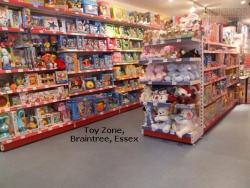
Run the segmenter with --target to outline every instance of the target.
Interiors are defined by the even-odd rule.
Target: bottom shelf
[[[138,102],[136,102],[125,106],[121,106],[110,110],[81,119],[75,121],[71,121],[69,122],[56,125],[42,130],[36,131],[10,139],[2,141],[1,144],[1,151],[6,151],[25,145],[45,138],[58,134],[89,124],[109,117],[137,108],[143,106]]]
[[[229,106],[225,108],[222,112],[218,114],[209,121],[206,123],[205,124],[204,128],[204,132],[206,132],[217,122],[227,113],[237,105],[237,100],[235,100],[229,105],[227,105]]]
[[[181,138],[179,138],[174,134],[168,133],[164,133],[161,131],[153,131],[152,132],[151,127],[142,127],[143,135],[145,136],[149,136],[164,139],[179,142],[190,144],[193,144],[198,141],[198,140],[203,134],[203,129],[200,125],[196,130],[190,133],[185,135]]]

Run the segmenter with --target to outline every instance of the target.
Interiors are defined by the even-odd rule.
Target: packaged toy
[[[63,18],[59,18],[58,20],[59,28],[60,32],[66,32],[66,20]]]
[[[116,49],[117,45],[116,43],[116,39],[108,38],[107,39],[107,48],[108,50],[112,50]]]
[[[129,98],[129,94],[127,93],[122,93],[124,94],[119,94],[119,95],[120,106],[124,106],[127,105],[131,103]]]
[[[89,22],[90,21],[86,20],[76,18],[75,17],[74,22],[76,26],[76,28],[79,33],[83,33],[88,34],[89,32]]]
[[[25,120],[25,114],[24,110],[16,110],[18,111],[13,111],[9,112],[10,119],[10,123],[16,137],[17,136],[21,134],[24,134],[26,132],[26,128],[24,120]]]
[[[112,66],[112,57],[109,55],[104,55],[104,60],[106,69],[107,68],[112,68],[113,64]]]
[[[14,134],[14,131],[12,127],[13,127],[13,124],[11,124],[10,114],[8,113],[1,113],[0,116],[0,140],[4,139],[8,139],[7,138]]]
[[[56,3],[55,8],[61,8],[68,9],[67,0],[57,0]],[[82,11],[81,10],[81,12],[82,12]]]
[[[118,107],[119,105],[119,94],[117,93],[107,93],[106,96],[107,94],[108,102],[108,109],[112,109]]]
[[[121,50],[122,48],[122,40],[120,39],[116,39],[116,48],[117,50]]]
[[[95,39],[93,39],[93,49],[95,50],[99,50],[99,40]]]
[[[100,27],[101,23],[96,21],[89,21],[89,28],[90,34],[94,34],[95,35],[100,34]]]
[[[1,12],[0,21],[0,26],[5,27],[9,27],[9,23],[8,19],[9,19],[8,13],[8,9],[6,8],[0,7],[0,14]]]
[[[45,16],[43,17],[44,19],[44,26],[45,30],[50,31],[59,31],[59,28],[57,18],[53,17],[49,17]]]
[[[125,37],[129,37],[129,29],[128,28],[124,26],[120,26],[120,32],[121,36]]]
[[[93,102],[94,110],[96,114],[101,112],[109,110],[108,109],[108,100],[106,94],[101,94],[97,95],[93,95]]]
[[[37,73],[33,73],[35,74],[25,74],[25,76],[28,88],[29,87],[33,87],[38,86],[39,82],[39,78]]]
[[[138,97],[138,93],[129,93],[129,99],[131,103],[137,102],[139,100]]]
[[[99,0],[97,1],[98,5],[98,12],[100,16],[111,17],[110,9],[109,4],[107,1]]]
[[[99,60],[99,56],[97,55],[93,55],[92,58],[92,64],[93,64],[95,69],[99,69],[100,67]]]
[[[78,71],[79,69],[78,65],[77,54],[75,53],[60,53],[62,54],[58,54],[57,57],[65,61],[66,67],[67,65],[67,70],[70,71]]]
[[[35,115],[35,116],[39,118],[42,117],[49,117],[52,115],[50,114],[52,110],[49,108],[51,107],[45,106],[42,107],[36,108],[34,109]]]
[[[91,78],[87,78],[83,79],[85,80],[85,85],[87,90],[91,89],[95,89],[96,87],[95,83],[96,81],[96,77],[89,77]]]
[[[41,37],[37,34],[32,34],[31,37],[33,46],[38,46],[42,45],[42,41]]]
[[[59,84],[68,83],[68,74],[66,70],[62,70],[64,71],[55,71],[55,74],[56,84]]]
[[[22,8],[22,20],[23,26],[21,27],[26,28],[30,28],[31,24],[31,13],[29,8]]]
[[[99,67],[103,69],[104,68],[106,68],[105,61],[105,60],[104,56],[99,56]]]
[[[64,50],[68,49],[68,37],[66,36],[62,36],[62,35],[58,37],[58,49]]]
[[[84,57],[80,57],[79,60],[80,70],[88,70],[93,69],[92,58],[91,58],[88,56]]]
[[[71,32],[76,33],[77,32],[76,25],[73,23],[66,23],[67,32]]]
[[[126,60],[125,53],[121,53],[121,63],[126,63]]]
[[[52,120],[52,124],[55,125],[60,123],[61,121],[62,123],[60,112],[53,112],[51,115]]]
[[[80,92],[78,91],[83,91],[85,90],[84,81],[84,77],[82,76],[80,77],[73,77],[69,78],[69,92],[71,93]]]
[[[0,109],[6,108],[10,107],[9,95],[4,95],[0,96]]]
[[[112,62],[113,64],[117,64],[121,63],[121,53],[119,52],[114,52],[112,55]]]
[[[129,40],[123,39],[122,42],[122,49],[125,50],[129,50]]]
[[[51,49],[51,45],[49,39],[49,35],[43,35],[41,36],[42,40],[42,46],[40,48],[42,52],[50,52],[52,48]]]
[[[114,75],[112,74],[102,74],[102,79],[104,88],[106,86],[108,86],[114,85]]]
[[[83,12],[82,3],[82,1],[80,0],[67,0],[67,4],[70,11],[79,12]]]
[[[31,23],[31,28],[36,29],[43,29],[44,27],[44,18],[40,16],[31,16],[31,20],[32,18]]]
[[[129,19],[130,12],[126,10],[122,10],[122,19],[128,21]]]
[[[77,42],[76,37],[68,37],[67,41],[68,43],[68,49],[77,49]]]
[[[77,49],[79,50],[83,49],[84,43],[83,45],[84,41],[84,37],[82,36],[78,36],[76,37],[77,45]]]
[[[82,3],[83,1],[83,6],[82,4],[84,11],[84,13],[89,14],[98,15],[98,6],[96,2],[95,1],[87,0],[83,0]]]
[[[87,39],[86,42],[86,50],[93,50],[94,48],[94,46],[93,39]]]
[[[100,25],[99,32],[100,30],[100,35],[102,35],[106,36],[107,34],[107,32],[104,24],[102,22]]]
[[[39,83],[39,85],[51,85],[55,84],[55,74],[53,73],[47,73],[45,74],[41,74],[37,75],[40,77],[38,77]]]
[[[63,122],[67,122],[70,121],[70,114],[66,107],[66,106],[65,102],[58,102],[60,103],[56,103],[54,106],[55,110],[59,112],[60,112],[60,118]]]
[[[11,107],[12,106],[20,105],[21,103],[20,104],[20,100],[19,96],[10,96]]]
[[[122,8],[118,6],[113,6],[111,9],[111,15],[113,19],[121,20],[122,18]]]
[[[99,49],[102,50],[106,50],[107,49],[106,42],[105,40],[101,40],[97,41],[99,42]]]
[[[106,36],[107,35],[112,37],[117,35],[116,34],[114,28],[115,26],[111,24],[105,24],[104,27],[106,32]]]
[[[102,76],[101,75],[97,75],[99,76],[95,77],[95,84],[96,88],[102,88],[103,87],[103,83]]]
[[[15,28],[20,28],[22,25],[22,18],[21,11],[19,11],[9,10],[10,23],[10,27]]]

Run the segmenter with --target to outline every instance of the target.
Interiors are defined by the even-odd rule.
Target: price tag
[[[19,93],[21,92],[21,89],[17,89],[16,92]]]
[[[21,28],[20,31],[23,32],[24,32],[24,29]]]
[[[177,85],[177,82],[172,82],[172,85]]]
[[[148,60],[148,63],[151,64],[152,63],[152,59]]]
[[[8,94],[13,93],[14,92],[10,90],[10,91],[5,92]]]
[[[49,127],[48,130],[51,131],[52,129],[52,127]]]
[[[44,31],[40,30],[39,29],[39,33],[44,33]]]
[[[3,30],[7,31],[9,29],[6,27],[2,27],[2,31]]]
[[[47,104],[49,102],[45,101],[44,100],[44,104]]]
[[[79,95],[79,93],[77,92],[75,93],[73,94],[75,95]]]
[[[164,44],[164,41],[160,41],[160,44]]]
[[[53,34],[56,34],[56,31],[52,31]]]
[[[181,42],[181,39],[177,39],[176,42]]]
[[[8,140],[5,142],[10,143],[12,142],[12,140]]]
[[[7,70],[4,72],[8,73],[11,73],[11,70]]]
[[[22,90],[24,91],[22,92],[27,92],[29,90],[26,88]]]
[[[163,62],[168,62],[168,59],[163,59]]]
[[[179,62],[183,59],[179,58],[175,60],[177,61],[175,62]]]
[[[153,103],[153,106],[158,106],[158,103]]]
[[[27,108],[31,107],[31,104],[27,104]]]
[[[82,118],[83,121],[87,120],[85,119],[87,118]]]
[[[116,109],[113,109],[113,111],[116,111]]]
[[[101,71],[101,69],[97,69],[97,71]]]
[[[45,85],[45,88],[49,88],[49,86],[47,85]]]
[[[79,12],[75,12],[75,14],[79,15]]]
[[[100,88],[100,90],[103,90],[103,88]]]
[[[21,139],[24,139],[25,137],[25,135],[21,136]]]
[[[70,125],[71,123],[72,122],[68,122],[67,125]]]
[[[148,84],[151,85],[152,85],[152,81],[148,81]]]
[[[38,106],[40,104],[37,102],[35,102],[35,106]]]
[[[103,17],[103,19],[106,19],[106,17]]]
[[[101,112],[100,115],[103,115],[104,113],[105,112]]]
[[[94,15],[91,15],[91,17],[94,17]]]
[[[18,69],[18,72],[23,72],[23,69]]]
[[[33,3],[33,7],[38,8],[38,5],[34,4]]]
[[[145,43],[144,46],[148,46],[149,44],[150,43]]]
[[[59,11],[59,9],[57,8],[55,8],[55,11]]]
[[[127,108],[129,105],[126,105]]]
[[[93,90],[89,90],[89,92],[93,92]]]
[[[37,90],[37,87],[33,87],[33,90]]]
[[[63,124],[59,124],[59,127],[63,127]]]

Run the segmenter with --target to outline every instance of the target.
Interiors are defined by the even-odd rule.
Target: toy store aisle
[[[122,127],[126,136],[139,136],[139,143],[70,143],[70,135],[80,136],[84,136],[85,128],[81,128],[52,137],[5,153],[0,153],[0,187],[4,188],[37,187],[35,188],[54,187],[66,188],[73,187],[96,188],[125,188],[129,187],[134,188],[171,188],[192,187],[196,188],[201,187],[206,188],[217,187],[236,188],[234,187],[249,188],[250,181],[249,177],[250,165],[250,149],[249,145],[250,141],[250,105],[239,105],[234,110],[206,135],[194,146],[192,146],[164,140],[141,136],[140,123],[143,122],[143,114],[140,108],[90,125],[89,127],[96,128],[100,128],[104,126],[115,128]]]

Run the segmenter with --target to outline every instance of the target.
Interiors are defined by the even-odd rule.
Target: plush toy
[[[195,104],[195,108],[196,116],[199,116],[199,111],[198,96],[196,96],[200,93],[200,89],[198,85],[192,85],[194,86],[189,86],[191,92],[190,103]]]
[[[184,58],[185,56],[186,51],[184,49],[180,49],[177,55],[177,58]]]
[[[158,91],[159,90],[155,91],[152,97],[152,102],[155,103],[166,103],[168,100],[169,93],[168,95],[166,90]]]
[[[159,39],[162,41],[166,40],[167,34],[167,32],[163,30],[160,30],[159,35]]]
[[[57,58],[53,61],[57,64],[57,68],[60,69],[66,69],[66,66],[64,61],[60,59]]]
[[[196,79],[195,78],[195,76],[191,73],[188,71],[188,66],[190,65],[186,64],[182,64],[178,66],[179,74],[179,76],[177,76],[173,77],[172,81],[179,82],[186,82],[192,80]]]
[[[179,104],[190,104],[191,102],[191,98],[190,100],[191,95],[191,91],[189,87],[187,86],[180,86],[182,87],[178,88],[178,97],[177,99]]]
[[[167,91],[169,95],[168,96],[168,101],[167,102],[171,103],[177,101],[178,93],[179,88],[176,86],[172,87],[168,87],[167,90]]]
[[[172,131],[175,131],[177,136],[180,138],[182,138],[185,134],[189,133],[194,130],[195,124],[194,126],[193,119],[194,113],[189,109],[183,109],[179,115],[175,117],[175,123],[172,124]]]
[[[143,93],[142,93],[140,98],[140,102],[152,102],[152,97],[153,91],[152,93],[151,87],[147,86],[145,86]]]
[[[161,130],[165,133],[168,133],[170,131],[171,127],[171,120],[169,116],[169,109],[164,107],[165,108],[159,108],[158,111],[158,115],[154,118],[156,119],[154,119],[156,123],[154,123],[151,125],[152,131],[155,131],[160,129]]]
[[[192,49],[194,50],[190,50],[190,51],[185,53],[183,56],[184,57],[190,57],[194,58],[197,57],[201,57],[199,53],[196,49]]]
[[[140,81],[143,81],[141,82],[146,81],[151,81],[156,80],[154,70],[154,65],[148,65],[146,69],[146,74],[145,72],[144,76],[140,77]]]
[[[157,43],[159,40],[159,36],[160,38],[159,34],[159,30],[153,30],[152,35],[152,41],[153,43]]]
[[[164,47],[164,53],[165,51],[164,56],[166,58],[171,58],[172,52],[174,51],[174,47],[172,46],[168,46],[170,45]]]
[[[176,71],[178,68],[179,67],[175,64],[171,63],[172,64],[168,64],[167,67],[168,72],[164,79],[164,80],[168,82],[172,81],[173,76],[174,77],[176,77],[180,74]]]
[[[157,81],[158,82],[163,81],[165,76],[167,75],[165,71],[164,70],[164,66],[162,65],[156,65],[154,69],[155,75],[155,80],[150,79],[153,81]]]
[[[198,72],[198,68],[196,64],[190,64],[191,69],[188,71],[194,75],[195,79],[199,79],[200,77],[199,73]]]
[[[9,53],[6,48],[2,48],[1,52],[2,54],[2,64],[4,71],[6,69],[10,69],[10,62]]]

